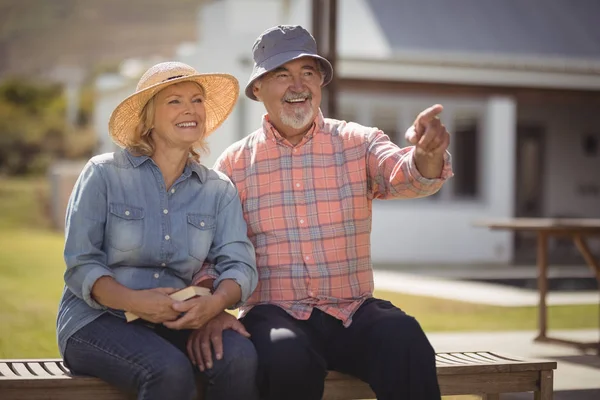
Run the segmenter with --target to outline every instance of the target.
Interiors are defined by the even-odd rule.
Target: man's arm
[[[369,182],[369,189],[375,198],[385,199],[402,198],[414,198],[427,196],[436,193],[447,179],[452,176],[451,159],[450,154],[446,151],[449,141],[448,133],[438,119],[431,116],[431,111],[439,113],[438,108],[430,108],[419,115],[415,123],[407,132],[406,136],[408,141],[417,145],[401,148],[390,141],[389,137],[379,130],[375,130],[368,135],[367,160],[367,170]],[[427,118],[437,121],[432,123]]]

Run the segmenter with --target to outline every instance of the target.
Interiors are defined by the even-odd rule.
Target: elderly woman
[[[92,158],[83,169],[70,198],[66,219],[65,288],[58,312],[57,331],[60,350],[66,364],[74,374],[96,376],[123,390],[138,393],[138,399],[196,399],[195,374],[201,374],[207,384],[207,399],[255,399],[256,352],[240,323],[223,336],[223,353],[215,355],[213,364],[194,369],[193,337],[212,318],[223,318],[225,308],[235,307],[250,296],[257,283],[254,249],[247,237],[247,230],[236,189],[226,176],[200,165],[198,148],[205,148],[205,140],[229,115],[238,97],[238,82],[233,76],[225,74],[200,74],[186,64],[169,62],[153,66],[140,79],[135,93],[126,99],[114,111],[108,124],[112,139],[123,149]],[[193,283],[212,288],[213,294],[176,302],[168,295]],[[139,316],[138,320],[127,322],[124,316],[127,311]]]

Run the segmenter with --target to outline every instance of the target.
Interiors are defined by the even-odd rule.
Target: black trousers
[[[259,305],[251,309],[242,321],[249,332],[258,354],[258,383],[262,398],[266,400],[321,400],[324,389],[324,380],[328,370],[334,370],[352,375],[368,383],[376,394],[378,400],[437,400],[441,399],[435,365],[435,352],[417,321],[387,301],[370,298],[354,313],[352,325],[345,329],[341,321],[315,308],[308,320],[296,320],[282,309],[273,305]]]

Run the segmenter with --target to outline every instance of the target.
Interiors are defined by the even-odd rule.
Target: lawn
[[[0,218],[0,358],[58,357],[55,336],[55,321],[57,306],[63,286],[62,276],[64,268],[62,257],[63,233],[50,230],[45,210],[47,189],[41,180],[0,180],[0,207],[3,211]],[[380,291],[376,291],[376,295],[387,299],[417,318],[427,332],[448,331],[534,330],[536,322],[536,307],[503,308]],[[549,307],[550,328],[592,328],[598,326],[598,305],[583,305],[579,306],[560,306]]]

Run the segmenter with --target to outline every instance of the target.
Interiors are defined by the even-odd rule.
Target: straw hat
[[[124,147],[126,142],[125,138],[133,134],[140,121],[141,113],[145,105],[156,93],[170,85],[188,81],[196,82],[203,87],[205,94],[204,102],[206,114],[205,126],[206,130],[205,137],[212,133],[215,129],[221,125],[231,112],[239,96],[239,85],[237,79],[230,74],[216,73],[201,74],[189,65],[179,62],[163,62],[155,65],[146,71],[137,84],[135,93],[128,97],[119,104],[112,113],[109,122],[109,132],[112,138],[117,145]]]

